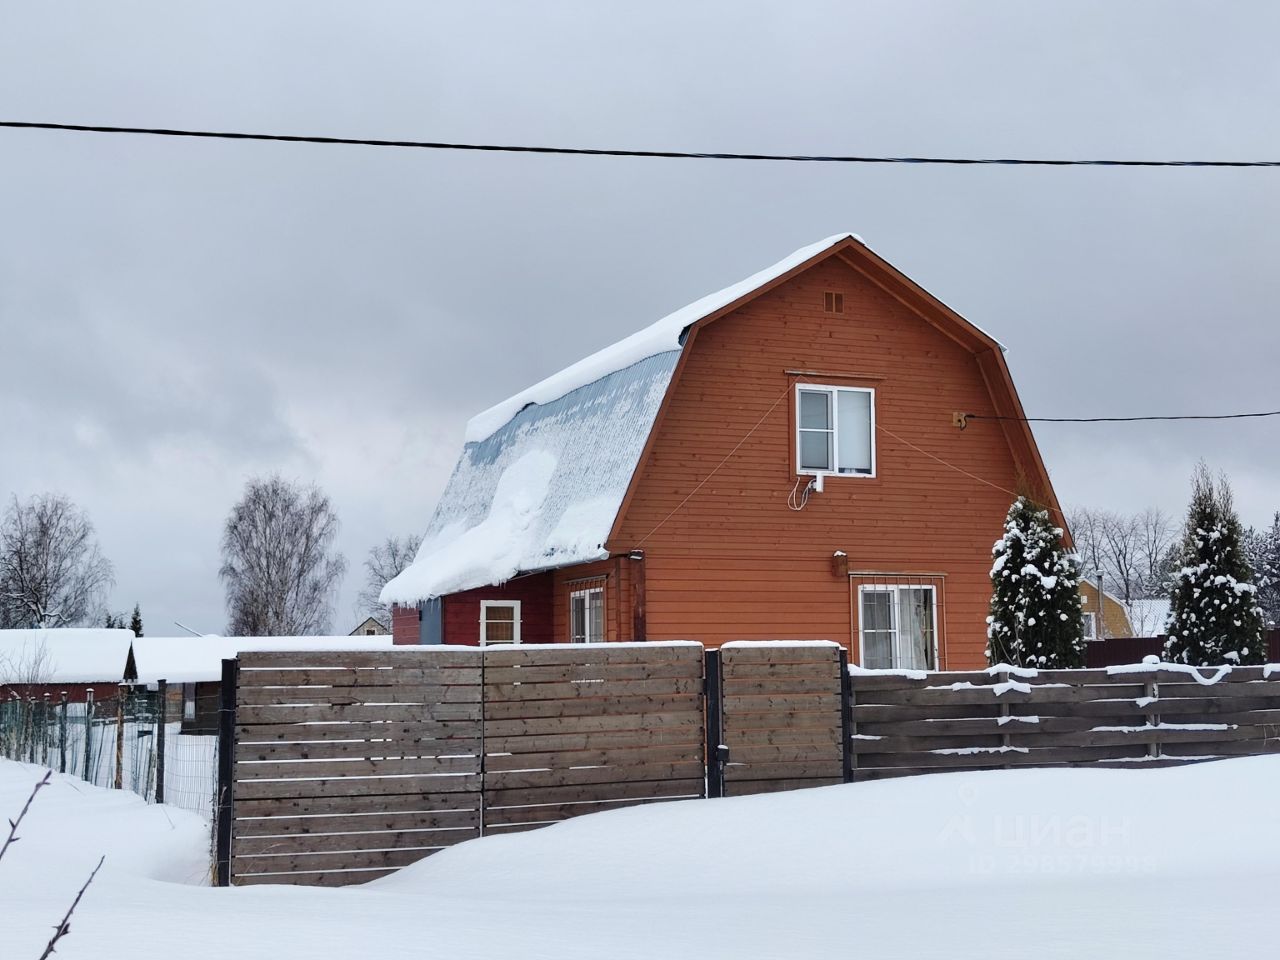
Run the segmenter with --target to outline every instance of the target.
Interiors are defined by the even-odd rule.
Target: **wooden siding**
[[[521,643],[551,643],[560,639],[553,633],[552,576],[549,572],[515,578],[502,585],[478,588],[444,597],[442,615],[443,640],[445,644],[478,646],[481,600],[521,601]]]
[[[1134,632],[1124,606],[1108,594],[1103,605],[1102,630],[1097,634],[1097,639],[1104,639],[1108,637],[1131,637]],[[1098,588],[1090,581],[1081,581],[1079,588],[1082,604],[1082,613],[1098,613]]]
[[[648,639],[694,638],[713,644],[735,639],[833,639],[849,645],[855,657],[849,580],[832,569],[832,553],[847,552],[849,571],[936,573],[947,576],[942,667],[967,668],[983,665],[991,544],[999,534],[1013,491],[1030,468],[1017,463],[1006,431],[993,422],[972,422],[964,432],[952,425],[952,412],[996,413],[987,380],[971,345],[963,345],[836,257],[772,289],[729,315],[695,329],[609,548],[614,551],[645,550]],[[875,388],[877,417],[875,478],[826,477],[825,492],[813,495],[803,512],[790,511],[786,501],[794,486],[794,383],[786,371],[815,371],[801,381]],[[831,290],[844,293],[844,314],[823,313],[824,293]]]

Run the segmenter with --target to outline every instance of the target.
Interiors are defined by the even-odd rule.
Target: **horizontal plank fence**
[[[835,643],[743,643],[707,650],[695,643],[410,648],[391,652],[254,652],[224,663],[216,846],[219,884],[300,883],[333,886],[365,882],[471,838],[526,830],[589,813],[663,800],[744,795],[944,771],[1085,765],[1137,769],[1280,751],[1280,666],[1193,670],[1149,663],[1098,669],[1029,671],[1001,668],[963,673],[897,673],[849,668],[845,650]]]
[[[703,648],[695,644],[616,647],[574,644],[554,649],[493,648],[484,655],[484,832],[513,832],[620,805],[705,796]]]
[[[845,649],[834,644],[765,645],[745,643],[726,645],[720,652],[721,693],[724,795],[730,796],[779,791],[844,782],[843,677],[847,675]]]
[[[429,656],[378,652],[242,653],[236,680],[230,874],[236,884],[265,883],[350,884],[379,877],[453,844],[481,835],[482,668],[478,650],[432,650]]]
[[[1169,766],[1233,756],[1280,752],[1280,668],[1263,667],[1184,670],[1162,665],[1139,665],[1097,670],[986,671],[969,673],[933,673],[920,677],[855,672],[851,679],[853,780],[863,780],[949,770],[1091,765],[1105,767]]]

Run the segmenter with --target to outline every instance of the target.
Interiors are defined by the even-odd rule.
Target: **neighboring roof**
[[[1172,601],[1168,598],[1149,598],[1147,599],[1134,599],[1128,606],[1128,613],[1132,629],[1140,636],[1153,636],[1165,633],[1172,611]]]
[[[150,684],[162,679],[172,683],[188,683],[220,680],[222,660],[235,658],[241,653],[260,651],[356,651],[393,649],[392,637],[386,635],[373,637],[332,636],[242,637],[203,636],[199,637],[145,637],[134,639],[133,647],[138,669],[138,682]]]
[[[920,314],[974,351],[992,355],[978,360],[991,386],[998,413],[1009,421],[1000,426],[1024,452],[1028,473],[1043,480],[1050,507],[1061,512],[1003,359],[1000,342],[946,306],[872,252],[856,234],[842,233],[802,248],[754,275],[701,299],[486,410],[468,422],[463,453],[432,518],[414,562],[382,589],[381,602],[405,604],[509,580],[513,576],[607,557],[604,546],[624,504],[683,350],[699,329],[828,256],[840,256],[882,285],[913,299]]]
[[[222,660],[236,657],[241,652],[269,650],[392,650],[391,636],[367,637],[331,636],[295,637],[135,637],[128,629],[68,629],[42,630],[0,630],[0,683],[85,684],[104,683],[112,686],[126,678],[131,654],[136,664],[136,681],[149,684],[161,679],[176,683],[220,680]]]
[[[484,441],[467,443],[434,514],[414,562],[383,588],[381,602],[411,604],[423,599],[508,580],[516,574],[603,558],[603,545],[632,477],[679,356],[675,349],[641,360],[543,404],[527,405]]]
[[[1102,591],[1108,599],[1121,606],[1125,606],[1124,601],[1115,594],[1108,590]],[[1095,579],[1090,577],[1080,577],[1079,582],[1082,585],[1087,584],[1097,592],[1098,587]]]
[[[126,629],[67,628],[42,630],[0,630],[0,683],[22,683],[27,682],[76,684],[117,683],[124,677],[131,642],[135,639],[133,633]]]
[[[373,635],[378,635],[390,633],[387,625],[377,618],[370,616],[356,626],[349,634],[349,636],[355,636],[366,635],[365,630],[371,627],[376,628],[377,632]]]

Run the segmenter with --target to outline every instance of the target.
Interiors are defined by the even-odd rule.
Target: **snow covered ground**
[[[1280,757],[1261,757],[1170,769],[1136,771],[1044,770],[949,774],[748,798],[650,805],[586,817],[540,831],[468,842],[369,886],[334,890],[258,886],[220,891],[196,885],[207,876],[207,826],[195,815],[55,776],[22,826],[22,839],[0,863],[0,957],[37,957],[54,923],[102,852],[108,861],[79,909],[57,956],[109,960],[169,949],[282,960],[386,956],[469,958],[900,957],[992,958],[1244,956],[1273,952],[1267,922],[1280,874],[1280,809],[1269,800],[1280,786]],[[0,813],[15,814],[41,770],[0,760]]]

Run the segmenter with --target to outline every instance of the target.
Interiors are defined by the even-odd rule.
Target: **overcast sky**
[[[141,602],[149,633],[222,629],[226,622],[217,570],[220,528],[247,476],[272,472],[319,485],[334,499],[350,566],[333,627],[349,631],[364,555],[381,538],[423,529],[455,459],[468,416],[674,309],[824,236],[851,229],[908,275],[1003,341],[1025,406],[1033,417],[1215,412],[1279,408],[1280,170],[1158,170],[827,166],[467,154],[0,130],[0,496],[61,490],[89,511],[118,574],[112,607]],[[922,2],[512,3],[132,2],[0,3],[0,119],[374,137],[663,149],[1000,156],[1280,159],[1279,6],[1268,2]],[[1063,502],[1126,510],[1155,505],[1181,513],[1192,464],[1200,457],[1231,475],[1245,522],[1260,524],[1279,506],[1280,422],[1037,427],[1037,435]]]

